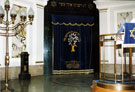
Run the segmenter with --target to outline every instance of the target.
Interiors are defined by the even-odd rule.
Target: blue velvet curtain
[[[92,57],[92,49],[93,51],[94,47],[92,47],[92,27],[94,24],[94,18],[90,16],[78,16],[60,15],[52,15],[52,22],[54,33],[54,70],[78,70],[91,69],[94,67],[92,66],[93,62],[91,61]]]

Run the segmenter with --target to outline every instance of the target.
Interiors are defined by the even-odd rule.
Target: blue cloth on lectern
[[[117,33],[120,33],[124,31],[124,28],[126,23],[124,23],[122,27],[119,29]]]
[[[135,23],[124,23],[122,27],[121,28],[117,33],[119,33],[123,31],[125,32],[124,35],[124,44],[135,44]]]

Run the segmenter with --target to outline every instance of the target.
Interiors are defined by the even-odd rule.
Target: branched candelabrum
[[[31,26],[33,21],[34,15],[34,13],[31,7],[28,12],[28,16],[29,20],[27,21],[26,22],[27,16],[27,11],[26,13],[25,9],[22,9],[21,13],[20,11],[20,19],[21,19],[19,23],[15,24],[14,24],[17,14],[16,10],[13,8],[10,10],[10,5],[9,0],[6,0],[4,6],[5,10],[3,9],[1,5],[0,6],[0,25],[1,23],[0,28],[0,36],[2,36],[6,37],[6,48],[5,63],[5,88],[1,91],[4,92],[11,92],[10,88],[9,90],[8,77],[8,70],[10,57],[9,56],[9,37],[15,36],[18,33],[24,30],[25,27],[30,24]],[[22,25],[21,28],[20,28],[16,31],[11,31],[13,30],[19,25],[21,24]],[[10,20],[12,21],[9,21],[9,18],[10,18],[11,18]],[[9,14],[9,10],[10,12],[10,14]],[[4,17],[5,15],[5,19]],[[11,17],[8,16],[11,15],[9,16]]]

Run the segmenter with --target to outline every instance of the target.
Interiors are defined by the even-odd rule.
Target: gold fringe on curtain
[[[94,24],[95,23],[91,24],[87,23],[88,24],[79,23],[81,24],[73,23],[75,24],[70,23],[66,23],[62,22],[64,23],[55,22],[57,23],[51,22],[53,25],[59,25],[72,26],[93,26]]]

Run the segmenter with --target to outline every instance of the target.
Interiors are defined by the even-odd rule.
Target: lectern
[[[111,34],[106,34],[100,35],[99,45],[100,49],[100,53],[99,68],[99,80],[95,80],[93,81],[92,92],[135,92],[135,79],[133,74],[133,70],[132,57],[133,57],[132,53],[132,49],[135,48],[133,45],[133,42],[132,44],[130,43],[126,44],[125,41],[126,40],[127,40],[126,34],[122,33],[115,33]],[[113,68],[110,68],[107,66],[106,65],[107,63],[105,59],[106,59],[105,48],[108,47],[114,47],[110,49],[114,50],[109,52],[110,53],[114,54],[113,56],[112,54],[113,60]],[[126,67],[124,67],[124,57],[123,55],[125,51],[124,48],[128,49],[129,57],[129,74],[124,74],[124,71]],[[118,49],[121,49],[121,58],[120,62],[117,58],[118,58],[117,53],[116,53]],[[135,40],[134,38],[128,38],[128,41],[131,42],[134,40]],[[108,73],[107,70],[109,69],[113,70],[113,73]],[[123,35],[124,37],[124,44],[123,41]],[[127,37],[131,37],[133,36],[129,36]],[[133,35],[135,34],[130,33]],[[119,43],[122,42],[121,44]],[[127,31],[129,31],[128,29]],[[108,67],[106,68],[104,67]]]

